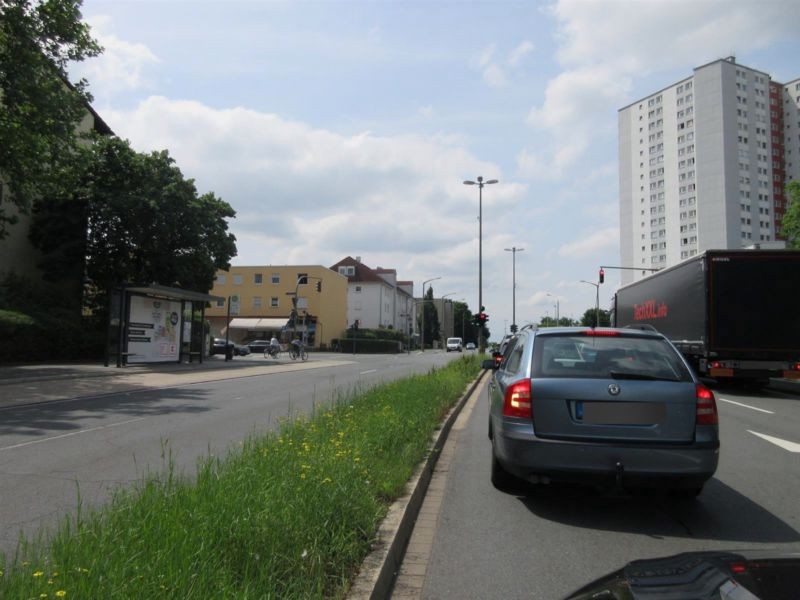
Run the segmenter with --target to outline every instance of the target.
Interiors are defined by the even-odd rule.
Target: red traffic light
[[[602,267],[599,271],[599,282],[600,284],[604,283],[604,274],[605,276],[604,270]]]

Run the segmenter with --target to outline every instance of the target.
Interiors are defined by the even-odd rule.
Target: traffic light
[[[316,288],[317,292],[321,292],[322,290],[322,283],[321,281],[317,281],[316,284]]]
[[[604,274],[605,276],[604,269],[602,268],[600,268],[599,273],[599,283],[602,284],[604,283]]]
[[[510,327],[511,334],[512,333],[516,333],[518,329],[518,327],[516,324],[512,324]]]

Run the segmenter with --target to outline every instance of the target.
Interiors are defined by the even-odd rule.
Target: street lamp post
[[[549,293],[545,294],[549,297],[554,298],[557,302],[553,305],[556,309],[556,325],[559,325],[560,317],[560,299],[556,296]]]
[[[482,297],[482,190],[485,185],[495,184],[499,181],[495,179],[489,180],[484,182],[482,176],[477,176],[477,182],[466,179],[463,183],[466,185],[479,185],[479,214],[478,216],[479,224],[479,294],[478,309],[481,314],[483,312]],[[482,353],[486,350],[483,337],[483,327],[479,326],[478,336],[479,340],[479,352]]]
[[[440,276],[424,281],[422,287],[422,301],[421,332],[421,349],[423,353],[425,349],[425,340],[424,336],[425,330],[425,285],[430,282],[443,278]]]
[[[512,246],[512,248],[505,248],[504,250],[512,253],[512,328],[516,333],[516,324],[515,309],[516,305],[515,294],[516,287],[515,268],[515,259],[516,253],[524,251],[524,248],[519,248]]]
[[[596,289],[596,300],[595,321],[595,327],[599,327],[599,283],[595,283],[584,280],[580,280],[580,282],[588,284],[594,286]]]

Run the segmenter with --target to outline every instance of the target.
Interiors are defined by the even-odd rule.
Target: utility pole
[[[512,333],[516,333],[517,329],[515,312],[516,304],[515,293],[516,287],[515,264],[516,253],[524,251],[524,248],[519,248],[512,246],[512,248],[505,248],[504,250],[508,252],[512,252]]]

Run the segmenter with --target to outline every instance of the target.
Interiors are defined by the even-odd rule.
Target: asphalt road
[[[180,471],[192,475],[199,457],[225,452],[252,433],[274,428],[280,418],[312,409],[315,404],[328,402],[335,394],[426,371],[434,365],[443,365],[460,355],[439,352],[430,352],[385,356],[313,355],[307,364],[308,370],[267,374],[166,388],[126,392],[87,399],[62,400],[36,405],[0,409],[0,552],[13,553],[20,531],[30,535],[43,525],[47,526],[76,508],[79,494],[83,506],[95,506],[106,502],[112,489],[137,481],[144,473],[161,470],[170,456]],[[315,360],[339,358],[338,366],[313,369]],[[234,359],[267,365],[261,355]]]
[[[498,492],[490,483],[490,443],[487,437],[488,406],[485,388],[473,409],[465,431],[459,437],[446,479],[445,490],[423,588],[423,599],[560,598],[632,560],[698,550],[767,548],[800,551],[800,397],[778,392],[743,393],[736,390],[716,390],[720,416],[721,448],[719,469],[696,502],[681,502],[662,494],[629,494],[616,496],[574,486],[531,487],[517,495]],[[794,443],[779,445],[756,434]]]

